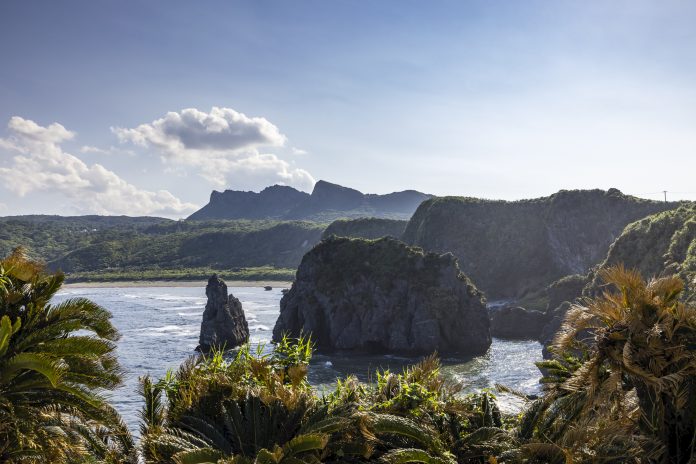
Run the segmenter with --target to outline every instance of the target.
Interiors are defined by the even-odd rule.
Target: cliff
[[[681,276],[686,285],[685,298],[691,297],[696,289],[696,221],[696,204],[683,204],[678,208],[649,216],[627,225],[621,234],[610,247],[604,260],[596,266],[585,276],[573,276],[572,280],[564,279],[550,291],[555,296],[549,301],[548,321],[539,337],[539,341],[545,345],[544,355],[549,356],[547,347],[560,327],[571,303],[581,296],[591,297],[596,295],[601,291],[603,283],[598,276],[598,270],[621,264],[628,268],[635,268],[646,278],[663,275],[676,274]]]
[[[529,292],[543,288],[559,278],[572,274],[584,274],[592,266],[604,258],[610,246],[627,224],[648,215],[677,207],[675,203],[649,201],[626,195],[615,189],[608,190],[561,191],[548,197],[511,202],[455,197],[433,198],[422,203],[408,224],[403,237],[406,242],[436,252],[452,252],[458,257],[461,268],[489,298],[522,298]]]
[[[590,273],[590,284],[583,290],[583,294],[589,296],[597,292],[601,284],[596,271],[621,263],[628,268],[636,268],[645,278],[671,274],[679,274],[688,286],[685,295],[692,294],[696,288],[696,223],[696,203],[690,203],[673,210],[667,211],[644,218],[628,225],[610,248],[605,258],[598,267]]]
[[[409,190],[382,195],[372,194],[364,194],[357,190],[320,180],[315,185],[311,194],[301,192],[291,187],[275,185],[267,188],[258,193],[253,192],[228,190],[221,192],[213,191],[208,204],[188,217],[189,220],[234,219],[287,219],[329,221],[344,217],[386,217],[406,220],[412,215],[420,203],[432,196],[417,191]]]
[[[299,206],[308,199],[310,195],[287,186],[275,185],[266,188],[258,193],[247,191],[239,191],[227,190],[223,192],[213,191],[210,197],[209,203],[189,216],[188,220],[233,219],[279,219],[284,217],[288,211]]]
[[[427,354],[436,351],[443,353],[483,353],[491,343],[488,317],[483,296],[460,271],[455,258],[450,254],[442,255],[427,253],[391,238],[384,238],[372,241],[360,239],[331,238],[321,242],[303,257],[291,290],[281,299],[281,311],[273,332],[274,340],[279,340],[285,332],[296,337],[302,333],[311,334],[319,351],[351,351],[381,353]]]

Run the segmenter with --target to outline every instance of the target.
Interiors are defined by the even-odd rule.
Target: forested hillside
[[[28,216],[0,218],[0,254],[6,255],[17,246],[24,246],[32,257],[45,261],[51,269],[62,269],[72,278],[107,279],[130,278],[192,278],[215,271],[233,271],[241,278],[269,278],[278,277],[273,269],[282,269],[281,278],[289,278],[306,251],[319,241],[326,224],[302,221],[251,221],[247,220],[198,222],[194,221],[174,221],[160,218],[87,216],[81,217]],[[263,268],[251,271],[247,268]]]

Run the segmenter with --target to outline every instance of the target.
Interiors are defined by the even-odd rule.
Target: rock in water
[[[291,290],[281,299],[281,311],[272,336],[276,342],[286,333],[293,337],[310,333],[318,351],[350,351],[378,353],[428,354],[437,351],[443,354],[476,354],[485,352],[492,342],[484,297],[460,270],[455,257],[450,254],[427,253],[391,238],[372,240],[342,238],[330,238],[323,241],[304,256]]]
[[[240,301],[232,295],[228,295],[227,287],[224,281],[214,275],[209,279],[206,289],[206,295],[208,299],[203,316],[201,327],[198,351],[208,352],[213,348],[219,348],[232,349],[247,342],[249,337],[248,325]]]
[[[544,313],[540,311],[526,309],[522,307],[514,306],[507,306],[495,311],[491,315],[491,331],[494,336],[503,338],[520,339],[535,339],[542,330],[546,322]]]

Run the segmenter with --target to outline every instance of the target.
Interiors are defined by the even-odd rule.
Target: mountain
[[[408,223],[403,239],[410,244],[420,246],[429,251],[454,253],[459,259],[460,267],[489,298],[522,298],[530,292],[542,289],[559,278],[571,274],[585,274],[590,267],[603,260],[611,244],[621,233],[627,224],[654,213],[676,208],[678,204],[645,200],[623,194],[616,189],[604,190],[562,190],[548,197],[510,202],[457,197],[433,198],[422,203]]]
[[[287,186],[274,185],[258,192],[227,190],[223,192],[213,191],[208,204],[188,217],[189,220],[234,219],[248,219],[309,220],[327,222],[340,218],[375,217],[398,219],[409,219],[420,203],[433,196],[412,190],[391,193],[386,195],[364,194],[357,190],[320,180],[315,185],[312,193],[308,194]]]

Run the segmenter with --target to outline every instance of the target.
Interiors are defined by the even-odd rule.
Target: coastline
[[[73,282],[64,284],[62,288],[120,288],[143,287],[205,287],[208,280],[184,280],[180,281],[172,280],[134,280],[132,281],[109,281],[99,282],[95,281],[81,282]],[[256,281],[230,280],[226,281],[227,287],[261,287],[270,286],[274,288],[290,288],[293,282],[287,281],[280,281],[264,280]]]

